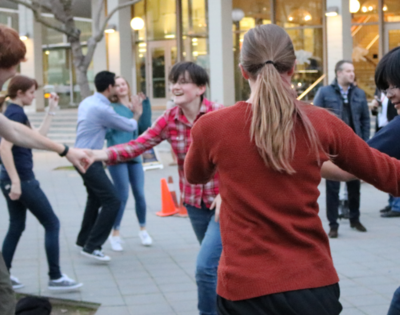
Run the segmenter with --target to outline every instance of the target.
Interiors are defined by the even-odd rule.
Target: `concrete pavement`
[[[134,315],[196,315],[197,296],[194,274],[196,256],[199,246],[190,225],[189,219],[172,217],[164,218],[157,217],[154,213],[160,210],[160,178],[173,175],[178,190],[178,180],[176,167],[167,166],[162,170],[146,171],[146,195],[148,206],[148,230],[154,241],[154,245],[148,248],[141,246],[138,236],[138,224],[135,216],[133,199],[130,195],[121,230],[125,243],[125,251],[121,253],[112,252],[107,242],[103,248],[114,259],[108,264],[95,263],[80,255],[78,250],[74,246],[76,236],[79,229],[86,198],[85,190],[81,179],[75,171],[53,171],[55,167],[68,165],[67,161],[58,157],[54,154],[36,151],[34,154],[36,175],[61,221],[61,262],[62,272],[84,283],[83,289],[74,293],[59,294],[50,293],[47,289],[47,266],[43,243],[44,234],[43,229],[32,215],[28,214],[27,227],[20,241],[14,261],[12,271],[26,286],[20,292],[84,301],[102,303],[97,314]],[[362,184],[361,221],[368,229],[368,233],[360,233],[351,229],[347,220],[340,221],[339,238],[331,241],[332,255],[341,280],[341,301],[344,307],[342,314],[349,315],[367,314],[380,315],[386,314],[393,292],[400,284],[400,252],[398,244],[400,233],[400,218],[384,219],[379,217],[379,209],[386,205],[387,195],[366,184]],[[0,240],[4,238],[8,222],[7,208],[3,197],[0,198]],[[320,185],[321,195],[320,200],[321,216],[325,229],[328,230],[325,211],[324,182]],[[169,153],[161,153],[166,166],[171,159]]]

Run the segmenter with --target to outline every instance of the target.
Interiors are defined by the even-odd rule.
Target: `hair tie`
[[[275,66],[275,63],[273,61],[269,60],[268,60],[264,63],[267,64],[271,64]]]

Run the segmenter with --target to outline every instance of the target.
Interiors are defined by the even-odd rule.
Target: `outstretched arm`
[[[138,138],[127,143],[123,144],[116,145],[103,150],[86,150],[86,153],[90,155],[93,161],[104,161],[113,164],[126,161],[131,159],[142,154],[146,151],[150,149],[158,144],[164,140],[168,139],[169,135],[167,130],[168,124],[167,116],[163,115],[157,120],[151,128],[150,128]]]
[[[322,166],[321,171],[321,176],[326,179],[334,181],[350,181],[355,180],[358,178],[353,175],[341,169],[330,161],[326,161]]]
[[[41,125],[37,130],[41,135],[46,136],[50,128],[51,123],[53,118],[55,114],[55,111],[58,105],[59,98],[57,94],[53,93],[51,93],[49,100],[49,105],[47,114],[45,116]]]
[[[0,114],[0,136],[16,145],[29,148],[51,151],[61,154],[65,150],[65,146],[55,142],[41,135],[37,132],[20,123],[9,120],[4,115]],[[89,158],[82,150],[74,149],[70,149],[67,154],[66,157],[72,164],[79,168],[81,172],[85,172]]]

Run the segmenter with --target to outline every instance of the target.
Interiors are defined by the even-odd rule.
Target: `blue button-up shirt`
[[[133,119],[128,119],[117,114],[110,105],[110,101],[105,96],[100,93],[95,93],[95,94],[83,100],[80,104],[78,110],[78,114],[77,135],[75,145],[76,148],[103,149],[107,129],[110,128],[128,132],[132,132],[137,129],[137,122]]]

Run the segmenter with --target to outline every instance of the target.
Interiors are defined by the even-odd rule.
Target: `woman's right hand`
[[[9,196],[11,200],[18,200],[20,198],[21,194],[21,186],[20,182],[12,182],[10,191]]]
[[[49,101],[49,105],[48,110],[49,112],[53,112],[57,109],[59,100],[59,96],[55,93],[51,93],[50,96]]]

